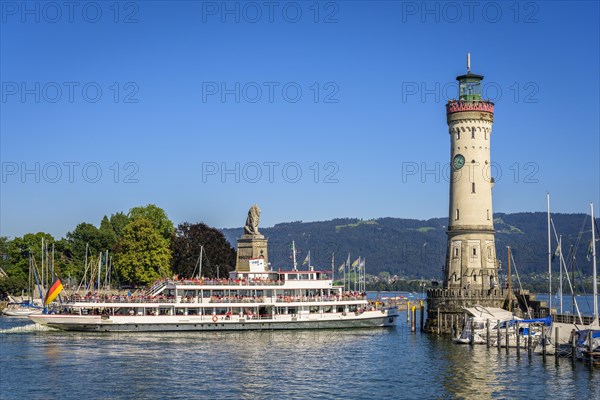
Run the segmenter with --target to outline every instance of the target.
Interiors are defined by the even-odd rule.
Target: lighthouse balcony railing
[[[448,114],[457,112],[470,111],[477,111],[493,113],[494,111],[494,103],[489,101],[474,101],[454,100],[450,100],[446,105],[446,109]]]

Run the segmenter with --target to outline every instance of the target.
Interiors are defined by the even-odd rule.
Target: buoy
[[[212,317],[212,321],[216,323],[218,321],[218,317],[216,315]]]

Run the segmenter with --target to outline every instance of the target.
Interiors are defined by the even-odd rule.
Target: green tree
[[[86,252],[86,244],[88,247],[88,255],[95,255],[106,250],[112,250],[114,243],[114,238],[109,232],[103,231],[88,223],[81,223],[71,232],[67,233],[66,237],[69,243],[74,261],[83,265]]]
[[[171,254],[168,240],[162,236],[151,221],[142,217],[137,217],[128,224],[123,231],[123,235],[120,241],[120,250],[116,257],[116,261],[115,266],[123,281],[131,284],[135,286],[149,284],[158,279],[171,276],[170,266]]]
[[[47,233],[41,232],[33,234],[26,234],[22,237],[18,237],[11,240],[4,238],[1,242],[2,247],[0,251],[2,259],[2,268],[8,276],[4,281],[2,285],[3,291],[8,291],[13,294],[17,294],[27,289],[28,276],[29,272],[29,261],[31,256],[34,260],[38,268],[40,268],[42,251],[42,239],[44,239],[44,244],[50,245],[55,242],[53,236]],[[56,268],[54,272],[59,273],[61,268],[61,263],[55,263]],[[38,274],[38,278],[42,277]]]
[[[110,223],[115,234],[118,240],[122,235],[123,230],[125,227],[129,222],[129,218],[123,212],[119,212],[111,215],[110,219]]]
[[[174,231],[174,225],[169,219],[165,211],[153,204],[142,207],[135,207],[130,210],[128,216],[131,221],[138,218],[144,218],[150,221],[160,234],[164,238],[170,241]]]
[[[184,277],[191,277],[198,261],[201,246],[204,246],[203,255],[202,275],[208,277],[216,277],[218,268],[219,276],[227,276],[235,264],[236,260],[236,253],[224,236],[222,232],[217,229],[208,226],[202,223],[193,224],[187,223],[178,224],[171,246],[173,254],[172,268],[174,273]],[[197,268],[195,274],[199,273]]]

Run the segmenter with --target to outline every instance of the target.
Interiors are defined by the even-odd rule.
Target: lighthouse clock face
[[[465,159],[463,155],[459,154],[458,154],[454,157],[453,162],[453,166],[454,170],[458,171],[459,170],[463,167],[465,163]]]

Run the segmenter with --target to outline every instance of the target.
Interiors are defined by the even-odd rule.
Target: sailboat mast
[[[552,308],[552,282],[551,259],[551,235],[550,226],[551,222],[550,213],[550,196],[547,192],[547,220],[548,228],[547,226],[548,231],[547,235],[548,245],[548,250],[547,254],[548,260],[549,284],[549,311],[551,315]]]
[[[89,243],[86,242],[85,257],[85,265],[83,281],[84,281],[84,288],[86,287],[87,283],[87,277],[88,259],[88,251]]]
[[[571,267],[571,281],[573,286],[575,286],[574,274],[574,264],[575,258],[574,251],[574,247],[572,244],[570,247],[571,259],[571,263],[570,261]],[[575,287],[574,287],[572,291],[572,314],[576,313],[575,312],[576,301],[575,296]]]
[[[559,291],[560,311],[561,315],[563,312],[563,280],[562,269],[560,261],[560,257],[559,259]],[[558,251],[559,255],[562,259],[562,235],[560,235],[558,245]]]
[[[44,291],[44,268],[44,239],[42,236],[41,253],[41,279],[42,291]]]
[[[508,311],[512,311],[512,295],[511,274],[511,257],[510,246],[507,246],[508,259],[507,260],[507,264],[508,282],[507,280],[508,288]]]
[[[593,203],[590,203],[591,214],[592,224],[592,244],[591,242],[592,249],[593,271],[592,280],[593,278],[593,313],[594,321],[598,321],[598,296],[597,273],[597,265],[595,245],[595,221]]]

